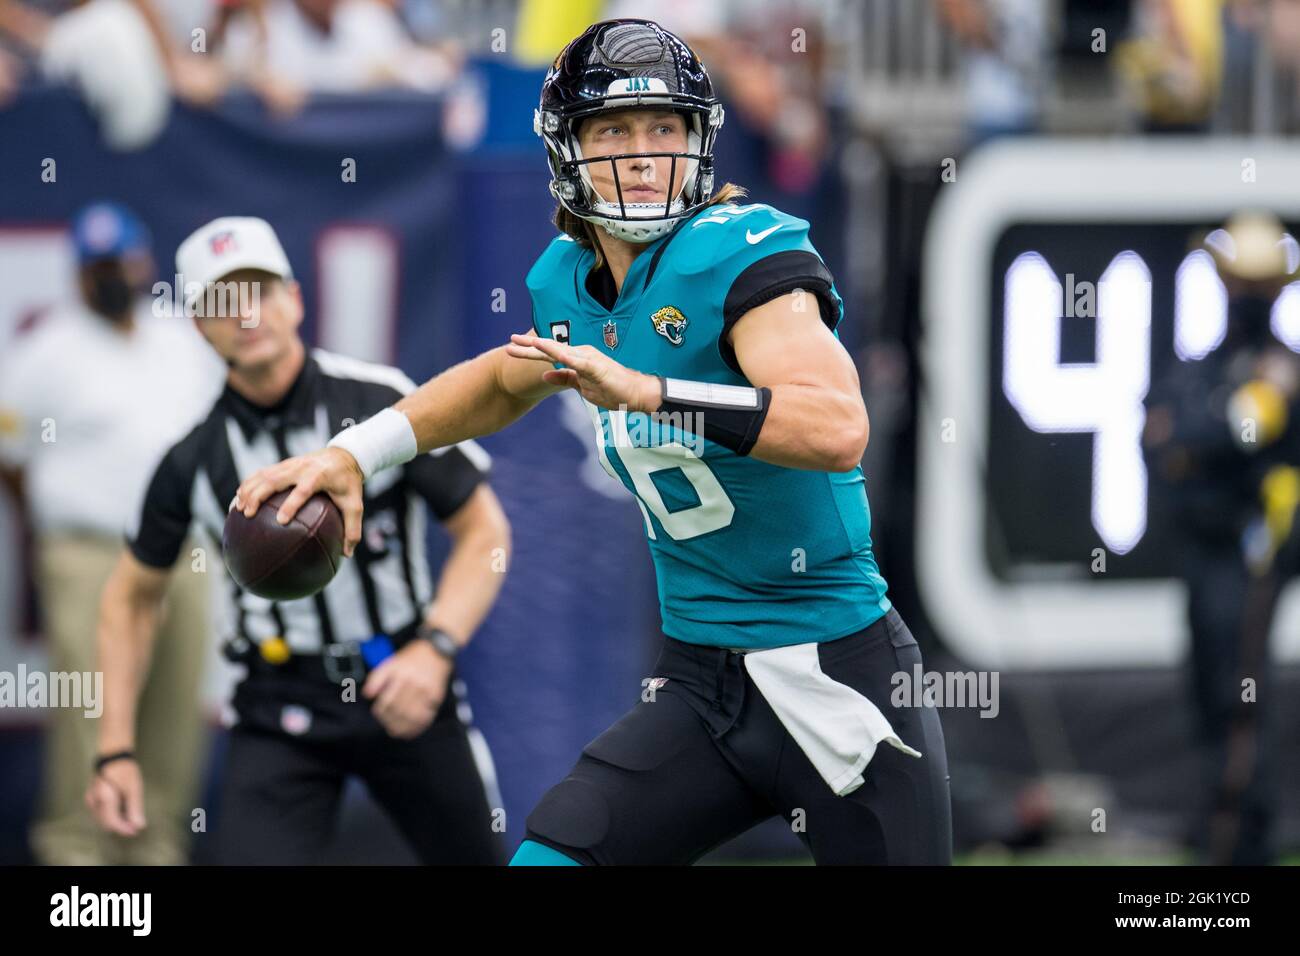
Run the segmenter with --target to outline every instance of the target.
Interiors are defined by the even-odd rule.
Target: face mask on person
[[[119,273],[96,275],[92,280],[89,294],[91,307],[100,314],[115,318],[129,312],[135,296],[135,290],[125,277]]]

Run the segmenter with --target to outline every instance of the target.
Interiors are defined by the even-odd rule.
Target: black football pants
[[[465,727],[457,715],[457,698],[451,688],[433,723],[420,736],[407,740],[389,737],[364,702],[340,704],[336,687],[324,694],[296,691],[290,698],[298,702],[310,696],[313,726],[297,737],[274,725],[269,718],[283,711],[280,695],[250,679],[242,683],[235,697],[242,721],[231,730],[217,838],[219,863],[230,865],[310,864],[318,862],[333,838],[346,777],[359,776],[376,802],[385,810],[423,864],[499,865],[505,861],[499,833],[494,831],[492,812]]]
[[[939,713],[932,707],[890,707],[891,676],[900,671],[910,675],[921,659],[917,642],[894,610],[861,632],[818,646],[820,666],[828,676],[857,690],[880,708],[902,740],[925,755],[918,759],[882,742],[864,772],[865,784],[847,796],[836,796],[792,738],[749,677],[740,653],[667,639],[653,676],[668,679],[586,747],[569,775],[545,794],[528,819],[528,837],[585,864],[687,864],[772,815],[784,816],[819,864],[950,864],[951,826],[948,770]]]

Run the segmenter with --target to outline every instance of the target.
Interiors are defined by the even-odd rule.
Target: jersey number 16
[[[733,520],[735,508],[712,469],[692,450],[678,441],[651,446],[637,446],[632,443],[627,424],[627,412],[620,410],[605,410],[583,400],[596,432],[596,443],[601,465],[610,476],[626,485],[611,463],[611,456],[621,462],[632,484],[631,489],[642,511],[648,536],[655,541],[657,535],[650,517],[651,512],[672,540],[689,539],[727,527]],[[691,485],[698,500],[694,506],[670,511],[652,477],[653,473],[677,469]]]

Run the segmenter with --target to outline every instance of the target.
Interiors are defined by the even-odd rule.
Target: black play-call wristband
[[[769,409],[771,391],[768,387],[757,388],[690,381],[660,376],[661,406],[654,414],[680,416],[681,427],[731,450],[741,456],[747,456],[756,442]]]

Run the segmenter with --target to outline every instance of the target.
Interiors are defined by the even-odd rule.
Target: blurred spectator
[[[1051,63],[1049,55],[1049,4],[1041,0],[937,0],[939,16],[961,43],[961,66],[969,146],[997,136],[1035,131],[1040,126]]]
[[[254,43],[265,46],[266,38],[266,31],[262,0],[214,0],[215,12],[207,32],[208,51],[215,54],[223,48],[231,23],[242,18],[246,18],[251,26]]]
[[[1117,50],[1120,71],[1136,110],[1140,127],[1147,132],[1205,132],[1219,96],[1223,70],[1224,44],[1223,0],[1136,0],[1133,10],[1133,22],[1129,39]]]
[[[97,601],[144,493],[144,484],[164,450],[194,424],[221,389],[225,373],[188,320],[154,315],[147,293],[155,273],[147,231],[131,212],[115,204],[96,204],[77,215],[72,232],[79,265],[77,294],[4,347],[0,371],[0,472],[33,526],[36,539],[36,568],[51,670],[64,674],[97,672]],[[52,707],[46,742],[45,781],[39,820],[32,830],[32,848],[39,863],[58,865],[185,862],[188,843],[187,817],[194,799],[200,767],[201,717],[196,704],[207,637],[208,575],[192,573],[190,549],[182,551],[183,574],[174,575],[156,654],[141,705],[140,764],[155,790],[150,826],[141,842],[109,836],[98,829],[82,799],[91,778],[97,745],[97,716],[73,707]]]
[[[75,86],[99,120],[105,140],[111,148],[124,150],[141,147],[153,140],[165,125],[171,108],[166,63],[150,25],[147,0],[92,0],[54,18],[44,39],[40,59],[43,75]]]
[[[220,54],[230,73],[259,91],[272,105],[288,111],[308,92],[353,92],[382,87],[397,87],[429,92],[440,91],[456,76],[460,63],[445,51],[417,45],[391,5],[375,0],[232,0],[225,6],[237,9],[233,15],[224,10],[218,21],[222,30]]]
[[[156,137],[169,119],[171,92],[191,102],[211,103],[224,88],[219,71],[205,59],[177,49],[153,0],[49,0],[38,7],[29,0],[0,0],[0,37],[8,37],[48,79],[69,84],[79,92],[98,119],[106,142],[113,149],[128,150],[144,147]],[[15,81],[17,70],[11,56],[0,55],[0,100]]]
[[[76,87],[100,121],[106,141],[112,148],[130,150],[149,144],[166,125],[172,96],[201,107],[217,101],[232,83],[242,83],[257,92],[275,113],[295,113],[312,91],[353,92],[390,86],[437,93],[459,75],[465,59],[458,44],[436,35],[438,20],[432,0],[423,0],[409,17],[423,31],[417,43],[402,20],[407,6],[397,0],[190,0],[182,5],[156,0],[0,0],[0,40],[9,40],[10,52],[0,45],[0,105],[13,95],[24,68],[14,51],[31,61],[47,77]]]

